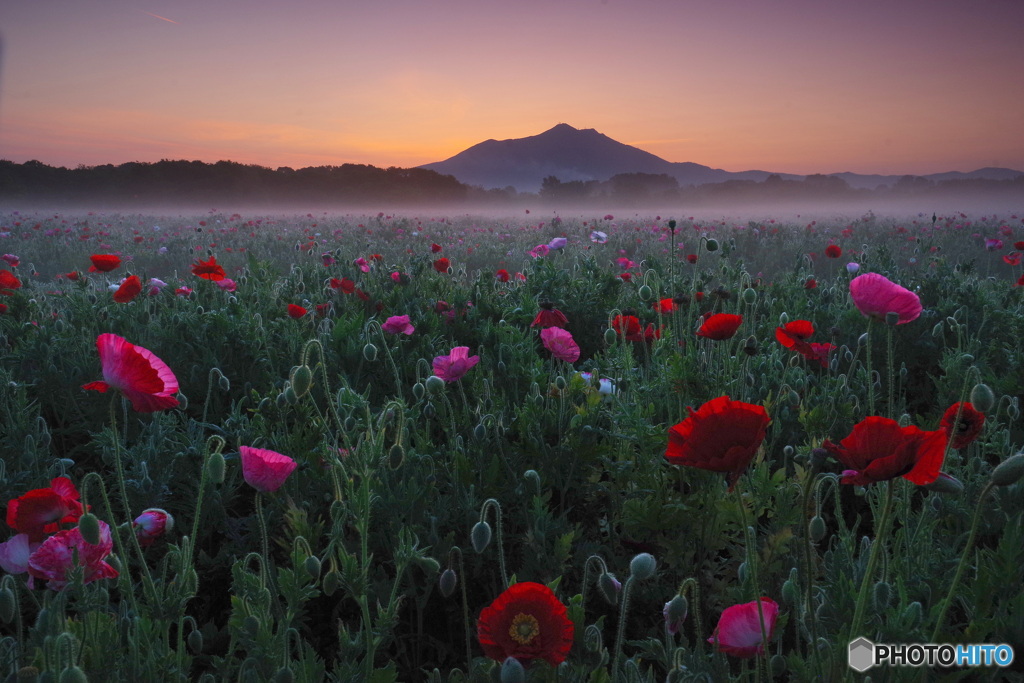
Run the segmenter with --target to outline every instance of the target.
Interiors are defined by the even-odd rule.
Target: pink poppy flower
[[[21,533],[13,536],[5,542],[0,544],[0,568],[10,574],[18,574],[27,572],[29,557],[42,542],[30,542],[28,534]]]
[[[544,345],[551,353],[554,358],[570,363],[574,363],[580,358],[580,351],[579,347],[572,337],[571,333],[564,329],[559,327],[548,327],[540,331],[541,339]]]
[[[141,546],[146,547],[152,544],[159,537],[173,529],[174,523],[173,517],[163,509],[157,508],[149,508],[141,513],[133,522],[137,538]]]
[[[241,446],[240,451],[244,480],[258,491],[267,493],[276,491],[296,468],[297,464],[292,458],[270,450]]]
[[[354,261],[354,265],[356,265],[362,272],[367,273],[370,271],[370,266],[368,262],[365,258],[361,257]]]
[[[321,254],[322,262],[325,267],[328,267],[335,264],[336,260],[330,252],[326,252]]]
[[[884,321],[889,312],[897,313],[899,317],[897,324],[905,324],[917,319],[923,310],[918,295],[892,282],[883,276],[876,273],[866,273],[851,280],[849,287],[850,293],[856,306],[863,315]]]
[[[235,292],[237,289],[237,283],[232,279],[226,277],[216,282],[217,286],[224,291],[231,292]]]
[[[103,381],[96,381],[83,385],[83,389],[105,392],[110,388],[116,388],[129,399],[137,412],[154,412],[169,409],[179,405],[174,395],[178,393],[179,387],[176,377],[167,365],[150,351],[142,347],[134,345],[117,335],[106,333],[96,339],[102,367]]]
[[[534,258],[546,257],[550,250],[549,246],[545,244],[541,244],[528,251],[529,255]]]
[[[20,261],[19,257],[15,255],[11,254],[5,254],[0,256],[8,265],[12,267],[16,267],[19,265]]]
[[[390,274],[391,279],[398,284],[401,280],[401,276],[400,272],[396,271]]]
[[[480,361],[479,356],[468,356],[469,347],[461,346],[452,348],[450,355],[435,357],[433,361],[433,373],[446,382],[453,382],[458,380]]]
[[[756,600],[745,604],[731,606],[724,610],[712,637],[708,638],[708,642],[716,645],[721,652],[742,658],[752,658],[764,652],[758,606]],[[766,639],[771,641],[779,610],[778,604],[769,597],[760,597]]]
[[[390,316],[381,326],[383,331],[393,334],[402,334],[411,335],[415,330],[408,315],[402,315],[400,316]]]
[[[175,289],[175,295],[181,297],[187,297],[192,294],[193,290],[188,287],[180,287]]]
[[[86,542],[77,527],[58,532],[44,541],[30,556],[28,562],[28,572],[33,579],[48,580],[47,588],[58,590],[66,586],[68,582],[68,573],[77,566],[84,568],[83,583],[88,583],[101,579],[118,577],[118,572],[104,560],[112,552],[113,543],[110,528],[104,521],[98,521],[100,532],[100,543],[96,545]]]

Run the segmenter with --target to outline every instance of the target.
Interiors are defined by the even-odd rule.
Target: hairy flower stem
[[[83,479],[81,485],[81,500],[84,510],[88,510],[88,490],[90,481],[94,479],[98,482],[101,497],[108,517],[111,521],[111,535],[117,550],[118,558],[124,558],[125,564],[119,574],[119,580],[122,584],[122,592],[128,596],[135,614],[139,614],[139,609],[135,591],[132,589],[130,575],[127,564],[127,551],[115,523],[112,509],[103,478],[96,472],[89,472]]]
[[[929,642],[940,642],[936,640],[940,635],[946,615],[956,593],[959,583],[966,568],[970,554],[973,549],[976,536],[980,521],[982,506],[985,499],[995,485],[991,480],[982,490],[976,506],[968,539],[950,586],[949,590],[943,601]]]
[[[499,566],[501,574],[503,590],[508,588],[509,584],[505,560],[503,544],[502,521],[502,514],[501,507],[496,499],[491,498],[484,501],[481,508],[480,521],[486,523],[486,517],[488,509],[493,508],[495,515],[496,537],[499,559]]]
[[[624,583],[621,597],[622,603],[620,610],[620,616],[616,636],[613,664],[611,671],[613,681],[620,681],[619,670],[627,616],[632,586],[635,580],[634,576],[630,575]]]
[[[739,488],[734,488],[741,515],[741,521],[743,525],[746,551],[746,563],[750,573],[751,582],[753,586],[754,598],[757,604],[762,644],[762,652],[765,663],[770,669],[767,636],[764,619],[758,576],[757,548],[755,539],[748,524],[745,505]],[[748,473],[746,479],[752,493],[753,491],[752,476]],[[761,668],[760,663],[757,663],[757,679],[760,680]]]
[[[267,588],[270,558],[269,547],[269,540],[264,517],[262,501],[262,492],[257,491],[255,497],[256,513],[261,540],[262,555],[267,568],[261,575],[262,580],[261,584],[263,588]]]
[[[804,564],[804,598],[807,617],[810,622],[811,640],[811,648],[816,666],[820,664],[816,647],[817,639],[817,627],[815,611],[813,607],[814,565],[814,554],[813,541],[810,536],[809,527],[810,520],[809,513],[810,502],[817,499],[811,496],[811,492],[814,487],[815,476],[812,470],[808,470],[802,491],[803,530],[804,538],[803,548]],[[799,627],[797,633],[799,643]]]
[[[472,654],[471,645],[472,635],[467,593],[466,581],[467,577],[465,572],[463,556],[460,546],[453,546],[449,552],[449,559],[453,553],[457,554],[457,558],[459,571],[458,576],[461,592],[465,638],[465,642],[467,669],[467,673],[472,672]]]
[[[868,320],[867,330],[865,334],[866,340],[865,344],[866,350],[866,360],[865,365],[867,373],[868,407],[869,415],[875,415],[875,403],[872,358],[871,332],[873,319],[869,317]]]
[[[895,488],[895,484],[892,480],[884,482],[886,489],[881,518],[875,533],[875,537],[870,550],[867,567],[863,576],[853,620],[849,632],[847,642],[859,637],[865,610],[873,585],[872,578],[879,559],[883,552],[891,521],[891,511]]]
[[[887,325],[887,372],[888,376],[887,380],[888,390],[888,414],[890,418],[897,419],[896,408],[894,397],[894,386],[895,382],[894,361],[893,325]]]

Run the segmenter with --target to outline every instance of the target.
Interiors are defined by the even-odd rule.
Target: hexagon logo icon
[[[860,637],[849,643],[848,658],[849,666],[856,671],[862,673],[873,666],[874,660],[874,644],[866,638]]]

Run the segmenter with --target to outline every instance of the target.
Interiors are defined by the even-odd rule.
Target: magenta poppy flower
[[[167,365],[150,351],[142,347],[134,345],[117,335],[106,333],[96,339],[102,367],[103,381],[96,381],[83,385],[83,389],[105,392],[110,388],[117,389],[131,401],[133,409],[139,412],[154,412],[169,409],[179,405],[174,395],[178,393],[179,387],[176,377]]]
[[[551,353],[554,358],[570,363],[576,362],[580,356],[580,349],[570,333],[566,330],[559,327],[548,327],[541,330],[540,335],[543,344]]]
[[[146,547],[150,545],[158,538],[173,529],[174,523],[173,517],[163,509],[157,508],[150,508],[143,511],[133,522],[135,532],[141,546]]]
[[[66,586],[68,582],[68,573],[77,566],[83,567],[83,583],[89,583],[101,579],[118,577],[118,572],[104,560],[112,551],[113,543],[110,528],[104,521],[98,521],[100,532],[100,542],[96,545],[86,542],[77,527],[59,532],[48,538],[28,557],[28,572],[33,579],[48,580],[47,588],[58,590]],[[34,587],[30,579],[30,588]]]
[[[452,348],[450,355],[435,357],[433,361],[433,373],[446,382],[453,382],[458,380],[480,361],[479,356],[468,356],[469,347],[461,346]]]
[[[229,292],[235,292],[237,289],[237,283],[232,279],[225,277],[220,280],[216,281],[216,284],[221,290]]]
[[[20,259],[18,256],[11,254],[5,254],[0,256],[9,266],[13,267],[17,267],[20,263]]]
[[[325,267],[328,267],[335,264],[336,260],[333,256],[331,252],[326,252],[321,254],[322,262]]]
[[[546,257],[550,250],[550,247],[546,244],[541,244],[528,251],[528,254],[534,258]]]
[[[391,334],[403,334],[410,335],[415,331],[415,327],[411,323],[410,319],[408,315],[403,315],[399,316],[390,316],[381,326],[382,330]]]
[[[296,468],[297,464],[292,458],[270,450],[241,446],[240,453],[244,480],[258,491],[267,493],[276,491]]]
[[[42,541],[46,536],[59,530],[61,524],[77,522],[83,512],[79,493],[71,480],[66,477],[58,477],[51,480],[49,488],[31,490],[19,497],[10,500],[7,505],[6,522],[9,527],[28,536],[29,540],[33,542]]]
[[[400,283],[401,280],[401,276],[400,272],[396,271],[390,274],[391,279],[396,283]]]
[[[367,273],[370,271],[370,266],[368,262],[365,258],[361,257],[354,261],[354,265],[356,265],[362,272]]]
[[[712,637],[708,638],[708,642],[716,645],[721,652],[742,658],[753,658],[763,652],[761,625],[757,601],[728,607],[723,611]],[[766,640],[771,640],[779,611],[779,605],[769,597],[760,597],[762,615]]]
[[[856,306],[863,315],[885,321],[887,313],[896,313],[899,317],[897,324],[905,324],[917,319],[923,310],[918,295],[876,273],[866,273],[851,280],[849,287],[850,293]]]

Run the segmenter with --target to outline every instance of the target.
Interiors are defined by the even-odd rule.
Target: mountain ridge
[[[757,170],[732,172],[692,162],[671,162],[639,148],[616,141],[592,128],[578,129],[566,123],[559,124],[535,136],[500,140],[491,138],[468,148],[447,159],[417,167],[453,176],[462,183],[488,189],[513,187],[519,192],[538,192],[545,177],[554,176],[563,182],[582,181],[605,181],[616,175],[630,173],[664,174],[675,178],[682,187],[733,181],[762,182],[770,176],[777,176],[784,180],[804,180],[808,176]],[[977,179],[1005,180],[1024,175],[1024,171],[995,167],[987,167],[968,172],[952,171],[909,177],[922,178],[934,182]],[[891,187],[908,175],[865,174],[842,172],[819,174],[842,178],[852,189],[875,189],[881,186]]]

